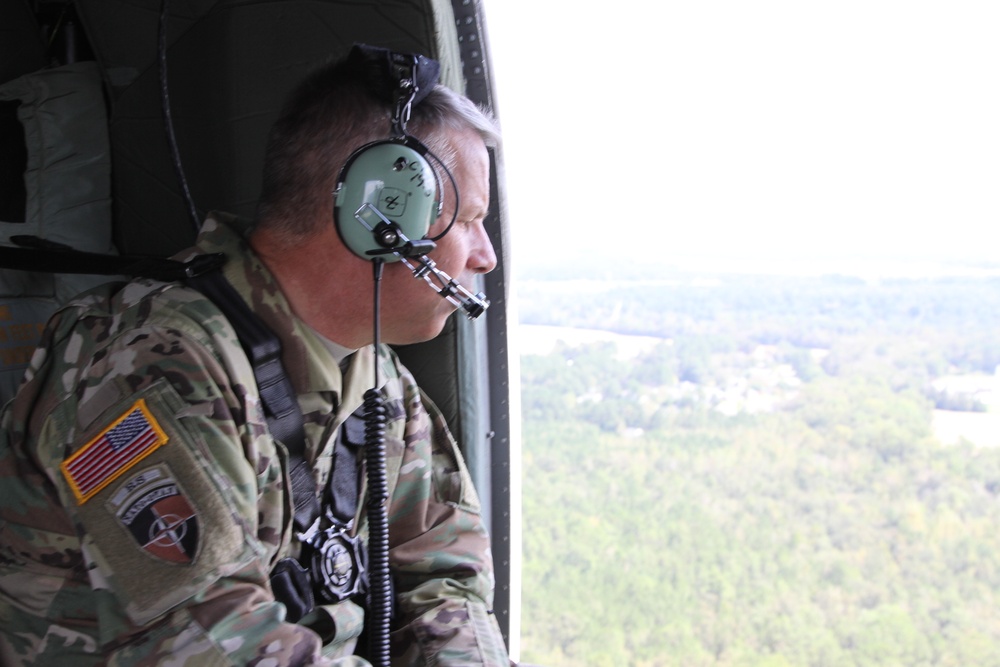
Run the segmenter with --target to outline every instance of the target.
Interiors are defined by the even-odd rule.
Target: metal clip
[[[397,53],[395,64],[399,78],[396,90],[396,103],[392,123],[393,133],[398,137],[406,136],[413,102],[419,90],[417,82],[417,73],[419,61],[416,55],[405,56]]]
[[[320,548],[319,536],[321,531],[320,527],[321,521],[321,517],[318,516],[309,527],[305,531],[297,533],[296,536],[301,543],[306,544],[316,549]]]

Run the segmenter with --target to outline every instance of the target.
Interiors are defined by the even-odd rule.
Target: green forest
[[[702,665],[743,667],[1000,666],[1000,449],[963,439],[945,444],[934,432],[935,411],[976,414],[1000,412],[1000,385],[991,394],[954,391],[941,380],[957,376],[995,377],[1000,361],[1000,277],[870,280],[847,277],[699,276],[677,274],[654,279],[593,282],[530,280],[520,286],[520,323],[598,329],[664,339],[629,357],[613,343],[559,344],[547,354],[522,354],[523,560],[521,659],[548,667]]]

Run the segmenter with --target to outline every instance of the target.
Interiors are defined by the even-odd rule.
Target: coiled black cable
[[[364,395],[365,451],[368,483],[367,514],[369,526],[368,555],[369,577],[369,617],[366,623],[369,642],[369,661],[376,667],[390,667],[390,643],[389,639],[391,615],[393,603],[388,560],[388,526],[387,505],[388,493],[385,444],[386,410],[383,397],[379,390],[380,304],[380,288],[384,261],[376,258],[373,263],[374,290],[373,303],[374,385]]]
[[[387,485],[385,443],[386,408],[380,391],[374,388],[367,391],[364,398],[365,422],[365,454],[367,467],[368,487],[367,511],[369,526],[369,542],[368,546],[370,598],[369,613],[369,660],[377,667],[389,667],[389,630],[393,600],[389,574],[388,549],[388,521],[386,503],[388,495]]]

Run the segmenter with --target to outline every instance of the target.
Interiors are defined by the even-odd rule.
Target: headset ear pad
[[[373,206],[408,239],[413,241],[423,239],[440,212],[439,189],[434,171],[426,157],[427,149],[414,139],[407,138],[403,140],[380,141],[361,147],[349,158],[339,176],[334,205],[334,222],[341,239],[352,252],[366,259],[374,260],[369,251],[384,251],[386,248],[370,228],[372,216],[366,216],[367,224],[354,217],[365,204]],[[391,254],[378,255],[386,261],[398,261],[398,256]],[[397,246],[404,244],[401,239]]]

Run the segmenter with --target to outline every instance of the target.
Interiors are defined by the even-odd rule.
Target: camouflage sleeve
[[[489,540],[480,512],[480,504],[468,472],[454,440],[437,408],[419,391],[411,375],[403,374],[407,421],[404,454],[397,483],[390,504],[390,563],[394,578],[398,608],[402,617],[392,635],[393,665],[420,666],[482,665],[497,667],[511,664],[492,607],[494,576]]]
[[[81,539],[81,556],[89,576],[99,653],[110,665],[368,665],[354,657],[333,662],[323,657],[320,638],[306,627],[284,622],[284,607],[273,600],[268,581],[270,565],[283,539],[288,512],[280,452],[268,435],[255,397],[251,372],[230,331],[208,319],[197,323],[173,316],[168,325],[148,325],[123,332],[93,355],[75,389],[38,426],[38,450]],[[98,333],[76,329],[65,349],[89,349],[85,339]],[[55,361],[51,377],[64,378],[69,371]]]

